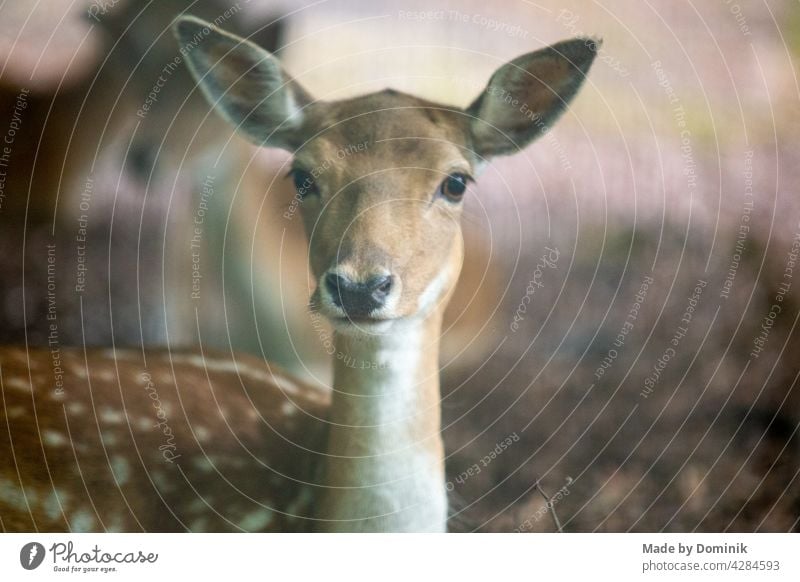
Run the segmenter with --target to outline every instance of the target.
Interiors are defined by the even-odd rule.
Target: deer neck
[[[402,331],[388,335],[355,337],[339,334],[335,335],[334,391],[324,491],[319,508],[319,529],[326,531],[445,531],[447,510],[445,486],[443,446],[440,433],[440,401],[438,360],[441,313],[437,313],[418,323],[405,325]]]

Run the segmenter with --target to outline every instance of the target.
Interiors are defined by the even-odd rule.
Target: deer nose
[[[374,311],[384,306],[393,286],[393,277],[389,275],[382,275],[376,276],[363,283],[355,282],[344,276],[330,272],[325,279],[325,284],[334,303],[341,308],[350,317],[367,317]]]

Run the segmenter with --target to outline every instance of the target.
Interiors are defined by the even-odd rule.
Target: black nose
[[[335,304],[343,309],[349,317],[367,317],[374,311],[384,306],[393,284],[393,279],[391,275],[373,277],[365,283],[358,283],[340,275],[328,274],[325,280],[326,286],[330,293]]]

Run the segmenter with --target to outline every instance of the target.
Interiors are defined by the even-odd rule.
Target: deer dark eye
[[[462,199],[467,187],[467,183],[470,181],[470,177],[465,174],[459,173],[452,173],[442,183],[440,187],[440,194],[452,202],[457,202]]]
[[[296,191],[301,198],[305,198],[310,195],[315,195],[319,193],[317,186],[313,177],[309,172],[299,169],[294,169],[291,173]]]

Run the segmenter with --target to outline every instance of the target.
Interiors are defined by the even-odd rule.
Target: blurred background
[[[310,289],[302,225],[284,214],[295,192],[286,177],[288,153],[255,149],[234,134],[198,96],[168,28],[182,11],[201,16],[277,52],[289,71],[319,99],[335,99],[390,87],[449,104],[468,106],[502,62],[561,39],[583,35],[603,37],[604,45],[583,89],[559,124],[526,151],[490,164],[465,202],[465,271],[447,317],[442,358],[444,433],[453,512],[451,530],[550,531],[557,527],[544,505],[548,496],[564,531],[797,531],[800,518],[800,333],[796,330],[800,292],[800,84],[800,6],[795,0],[633,1],[375,1],[44,0],[36,3],[6,2],[0,8],[0,342],[27,345],[203,346],[265,357],[316,383],[331,382],[324,342],[305,311]]]

